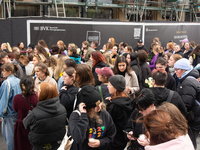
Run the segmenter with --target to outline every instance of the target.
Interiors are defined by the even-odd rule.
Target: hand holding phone
[[[122,131],[127,134],[127,138],[131,140],[137,140],[137,138],[133,136],[133,132],[132,131],[128,132],[124,130]]]

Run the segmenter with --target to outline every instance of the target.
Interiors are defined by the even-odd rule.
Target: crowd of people
[[[0,121],[2,129],[2,134],[7,144],[7,150],[58,150],[65,136],[69,137],[74,140],[70,150],[88,150],[92,149],[105,150],[151,150],[175,150],[179,149],[186,150],[192,150],[197,149],[197,139],[200,129],[200,49],[200,45],[196,46],[194,41],[183,39],[181,45],[172,41],[167,42],[166,49],[162,47],[161,41],[156,36],[153,40],[150,48],[145,47],[142,40],[138,40],[136,47],[133,48],[125,42],[116,43],[114,38],[110,37],[102,49],[98,47],[99,45],[98,41],[83,41],[81,49],[74,43],[68,43],[67,47],[61,39],[57,43],[49,48],[44,40],[38,40],[37,46],[31,43],[25,48],[23,42],[19,42],[16,46],[11,47],[8,43],[2,43],[0,53],[0,63],[1,67],[0,78]]]

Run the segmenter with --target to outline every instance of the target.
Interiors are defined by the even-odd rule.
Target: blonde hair
[[[49,68],[50,66],[53,72],[56,68],[57,64],[57,58],[54,56],[50,56],[47,60],[47,65]]]
[[[178,54],[173,54],[170,56],[174,58],[173,59],[175,60],[175,62],[182,58],[182,56]]]
[[[36,57],[39,62],[43,62],[47,59],[46,58],[43,54],[34,54],[33,57]]]
[[[57,42],[61,45],[66,48],[66,46],[62,40],[60,40]]]
[[[12,49],[9,43],[7,42],[8,43],[4,43],[0,44],[2,45],[11,52],[12,52]]]
[[[57,59],[59,60],[56,62],[58,62],[57,65],[56,69],[54,71],[54,78],[57,82],[60,77],[60,74],[63,70],[63,66],[66,59],[69,59],[69,56],[63,56]]]
[[[103,53],[104,58],[105,56],[106,64],[107,64],[112,68],[114,68],[114,65],[111,57],[111,53],[110,52],[107,52]]]

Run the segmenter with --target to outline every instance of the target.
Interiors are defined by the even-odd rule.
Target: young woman
[[[101,83],[98,79],[97,75],[95,71],[96,68],[110,67],[104,62],[106,62],[104,57],[102,53],[99,51],[95,51],[91,53],[90,59],[93,64],[92,65],[92,71],[95,81],[95,86],[100,85]]]
[[[96,68],[95,71],[97,73],[98,79],[102,84],[100,85],[95,87],[95,88],[100,94],[102,98],[104,103],[108,103],[107,102],[106,98],[109,97],[111,97],[111,95],[108,90],[108,87],[107,86],[109,81],[108,81],[110,77],[114,75],[112,69],[108,67],[104,67],[102,68]]]
[[[72,114],[74,103],[74,101],[79,89],[78,87],[74,87],[74,83],[76,71],[75,70],[73,67],[69,67],[65,69],[64,68],[63,74],[64,86],[61,88],[60,93],[60,103],[66,108],[67,114],[67,118],[69,119],[71,112]]]
[[[163,103],[161,103],[163,104],[159,106],[158,105],[157,110],[162,110],[170,114],[171,118],[173,121],[175,125],[176,126],[177,126],[180,131],[181,135],[180,137],[183,137],[187,144],[190,145],[191,148],[194,149],[194,147],[190,138],[188,134],[188,126],[187,121],[185,117],[175,105],[171,103],[165,102]]]
[[[120,150],[124,149],[126,146],[127,142],[123,132],[124,128],[127,123],[128,119],[129,118],[131,113],[133,110],[132,101],[128,94],[124,91],[126,87],[126,82],[125,78],[121,75],[114,75],[109,78],[108,89],[111,96],[110,102],[107,105],[107,110],[110,114],[112,117],[112,118],[117,130],[117,132],[114,138],[114,142],[111,147],[111,149]]]
[[[21,50],[19,51],[24,51],[25,50],[24,45],[24,43],[20,41],[17,45],[17,47]]]
[[[154,95],[152,91],[149,89],[146,88],[142,89],[135,101],[134,103],[137,109],[136,109],[132,112],[127,124],[125,127],[125,131],[127,131],[128,132],[127,137],[130,141],[131,139],[131,145],[126,149],[131,150],[144,150],[144,146],[148,145],[149,143],[147,140],[147,138],[141,139],[139,137],[140,135],[145,133],[144,127],[142,123],[136,122],[137,119],[143,116],[145,116],[149,114],[152,111],[156,109],[155,104],[156,100]],[[138,139],[138,140],[136,139],[137,137]]]
[[[176,90],[176,84],[175,80],[171,74],[169,72],[169,68],[165,59],[161,57],[159,57],[156,61],[155,65],[156,63],[156,69],[163,70],[161,71],[166,71],[167,73],[167,81],[165,85],[166,88],[174,91]]]
[[[119,74],[125,77],[126,82],[126,86],[125,90],[129,95],[130,93],[131,98],[133,99],[135,97],[135,93],[136,93],[140,90],[138,82],[137,76],[133,70],[132,70],[125,57],[123,56],[119,56],[121,57],[117,57],[117,59],[115,63],[114,70],[115,71],[113,71],[115,75]]]
[[[72,59],[66,59],[64,62],[63,66],[63,70],[69,68],[67,67],[71,67],[76,68],[76,64],[77,65],[75,61]],[[57,86],[58,84],[58,90],[59,92],[64,85],[63,75],[59,78],[58,82]]]
[[[45,57],[46,59],[48,56],[48,55],[46,51],[43,46],[39,45],[36,45],[34,49],[34,53],[37,54],[43,54]]]
[[[200,45],[197,45],[195,49],[190,53],[189,58],[190,63],[194,68],[199,62],[200,64]]]
[[[163,102],[167,101],[168,97],[170,97],[170,92],[171,90],[166,88],[165,85],[167,81],[167,72],[163,70],[159,69],[158,70],[154,70],[152,73],[153,83],[153,88],[151,88],[151,89],[154,94],[156,99],[156,103],[158,106],[162,104]],[[182,113],[186,118],[187,115],[187,110],[185,105],[180,95],[175,91],[174,91],[171,97],[170,102],[171,103],[173,103]]]
[[[148,59],[147,53],[143,50],[141,50],[137,52],[139,64],[141,69],[142,75],[142,87],[146,87],[145,79],[146,79],[151,76],[151,71],[147,63],[147,57]]]
[[[36,64],[34,69],[36,77],[35,82],[35,89],[34,87],[35,92],[39,93],[40,89],[39,88],[41,83],[44,82],[49,82],[53,84],[57,87],[57,83],[56,82],[53,78],[49,77],[49,72],[47,67],[46,64],[40,62]]]
[[[49,53],[49,49],[45,41],[42,39],[43,40],[38,40],[38,45],[41,45],[46,51],[46,53]]]
[[[165,111],[161,110],[153,110],[148,116],[144,117],[144,125],[147,131],[147,134],[150,141],[150,145],[146,146],[145,149],[146,150],[169,150],[167,149],[174,150],[180,149],[185,150],[194,150],[194,148],[190,143],[189,139],[184,136],[186,134],[187,130],[186,119],[182,116],[181,118],[184,120],[179,120],[179,122],[178,123],[173,120],[170,114]],[[176,124],[182,125],[183,129],[180,129]],[[176,116],[178,115],[174,113],[173,115],[177,115]]]
[[[78,64],[76,67],[76,72],[75,81],[76,87],[77,85],[80,89],[79,88],[79,93],[77,95],[77,101],[75,103],[75,109],[79,107],[78,106],[81,102],[81,96],[80,92],[83,87],[89,85],[93,85],[94,87],[95,81],[94,83],[94,79],[91,69],[85,64]]]
[[[110,150],[112,146],[112,141],[114,140],[115,132],[116,134],[116,129],[111,117],[109,113],[101,108],[101,98],[100,94],[96,91],[92,85],[85,85],[80,92],[82,103],[80,103],[78,109],[73,112],[72,113],[69,120],[68,135],[68,136],[72,136],[72,137],[74,141],[71,150],[90,150],[88,149],[94,150],[101,149],[106,150]]]
[[[47,65],[50,75],[50,77],[53,77],[53,74],[57,66],[57,58],[54,56],[50,56],[47,60]]]
[[[34,81],[32,77],[31,76],[27,76],[23,78],[22,78],[20,82],[20,87],[22,91],[22,93],[15,96],[13,100],[13,109],[18,113],[18,117],[15,125],[14,132],[14,149],[16,150],[20,150],[24,149],[28,150],[32,150],[32,147],[30,143],[28,138],[29,130],[27,130],[25,129],[22,121],[27,115],[29,111],[30,110],[31,110],[35,107],[36,107],[38,100],[38,98],[35,92],[34,91]]]
[[[149,66],[151,70],[151,71],[156,68],[155,63],[159,55],[160,51],[160,46],[157,44],[152,47],[152,51],[154,55],[152,58],[152,60],[150,62]]]
[[[126,59],[129,64],[133,70],[134,70],[137,76],[138,80],[139,86],[142,87],[142,80],[141,69],[139,65],[138,59],[136,58],[138,58],[137,53],[133,52],[131,52],[127,54]]]
[[[176,82],[176,90],[178,85],[179,79],[176,75],[174,68],[174,66],[175,62],[182,58],[182,56],[178,54],[173,54],[172,56],[171,54],[170,60],[169,58],[168,64],[172,69],[173,67],[173,71],[171,68],[171,74],[174,78]]]
[[[60,57],[57,61],[58,62],[56,68],[55,68],[53,77],[57,82],[62,75],[63,73],[63,66],[66,59],[70,59],[69,58],[68,56],[64,56]]]
[[[106,61],[106,64],[112,68],[114,68],[114,67],[113,63],[114,65],[111,55],[111,53],[107,52],[105,53],[103,53],[103,55]]]
[[[174,43],[172,42],[168,42],[166,48],[167,50],[165,52],[166,54],[170,52],[171,53],[173,53],[174,49]]]
[[[12,150],[14,149],[14,124],[16,123],[17,117],[18,114],[14,111],[13,106],[13,100],[14,96],[21,93],[20,84],[19,85],[20,80],[13,75],[17,72],[17,66],[12,64],[9,61],[1,66],[2,72],[3,77],[7,78],[2,84],[0,88],[0,122],[2,122],[1,126],[2,128],[2,134],[7,144],[7,149]]]
[[[51,83],[46,82],[42,82],[44,83],[41,83],[40,88],[37,106],[31,111],[29,111],[28,115],[24,118],[23,122],[25,129],[30,130],[29,135],[29,142],[30,140],[32,147],[33,145],[33,150],[42,149],[48,149],[57,150],[57,149],[60,145],[61,141],[66,133],[66,119],[67,115],[64,106],[60,103],[56,86]]]
[[[81,56],[78,54],[77,53],[77,48],[73,47],[69,47],[71,48],[68,48],[68,55],[71,59],[76,60],[74,61],[78,64],[80,64],[81,60]]]
[[[126,46],[124,50],[124,54],[130,53],[133,52],[133,48],[130,46]]]

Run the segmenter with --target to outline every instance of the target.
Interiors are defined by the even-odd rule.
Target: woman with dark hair
[[[38,45],[40,45],[45,49],[47,53],[49,53],[49,49],[46,43],[43,39],[39,40],[38,41]]]
[[[67,114],[65,109],[63,105],[61,104],[60,103],[56,86],[51,83],[46,82],[42,82],[44,83],[41,83],[40,88],[37,106],[31,111],[30,110],[28,114],[25,119],[24,117],[23,123],[25,128],[26,129],[30,130],[28,139],[33,147],[33,150],[44,149],[48,149],[57,150],[66,132],[66,126],[65,128]]]
[[[18,113],[18,117],[16,123],[14,127],[14,149],[16,150],[20,150],[24,149],[28,150],[32,150],[32,147],[30,143],[28,138],[29,130],[27,130],[25,129],[22,121],[27,115],[29,111],[30,110],[31,110],[35,107],[36,107],[38,100],[38,98],[35,92],[34,91],[34,81],[32,77],[31,76],[27,76],[23,78],[22,78],[20,82],[20,87],[22,91],[22,93],[15,96],[13,100],[13,109]]]
[[[19,51],[24,51],[25,50],[24,45],[24,44],[21,40],[17,45],[17,47],[21,50]]]
[[[101,83],[98,79],[97,73],[95,71],[96,68],[110,67],[105,63],[106,61],[103,55],[100,51],[95,51],[91,53],[90,59],[93,64],[92,65],[92,71],[95,81],[95,86],[100,85]]]
[[[159,69],[167,72],[167,81],[165,85],[166,88],[174,91],[176,90],[176,82],[174,78],[169,72],[169,66],[167,64],[166,60],[164,58],[160,57],[156,60],[155,65],[156,65],[156,69]]]
[[[126,82],[126,86],[125,90],[129,95],[130,93],[130,95],[132,99],[134,98],[136,93],[140,90],[137,77],[135,72],[132,69],[128,63],[125,57],[123,56],[119,56],[121,57],[117,57],[113,71],[115,75],[119,74],[125,77]]]
[[[34,87],[35,92],[39,93],[40,89],[39,88],[41,83],[44,82],[49,82],[53,84],[57,87],[57,84],[55,80],[49,76],[48,66],[47,68],[46,64],[40,62],[36,64],[34,69],[35,73],[36,77],[37,76],[35,80],[35,89]]]
[[[137,76],[138,80],[138,82],[141,89],[142,87],[142,82],[141,69],[139,65],[139,63],[137,58],[137,56],[138,58],[137,53],[133,52],[129,53],[128,53],[126,57],[126,59],[129,64],[135,72]]]
[[[151,88],[151,89],[154,94],[156,99],[156,103],[158,106],[162,104],[163,102],[167,101],[175,105],[182,113],[186,118],[187,112],[187,110],[185,105],[180,95],[175,91],[172,92],[171,90],[166,88],[165,85],[167,81],[167,72],[163,70],[157,69],[159,70],[155,70],[152,72],[153,84],[153,88]]]
[[[77,48],[75,47],[70,46],[72,47],[68,48],[68,55],[71,59],[76,60],[74,61],[78,64],[80,64],[81,60],[81,56],[78,54],[77,53]]]
[[[150,145],[146,146],[145,149],[146,150],[172,150],[182,149],[183,150],[194,150],[194,148],[191,144],[191,140],[184,136],[186,131],[187,131],[187,126],[184,127],[184,131],[182,130],[177,126],[176,127],[177,122],[174,121],[179,121],[178,124],[186,124],[186,120],[182,115],[183,120],[173,120],[171,116],[168,112],[161,110],[153,110],[148,116],[144,117],[144,121],[143,121],[145,128],[147,131],[147,135],[150,141]],[[177,115],[175,112],[173,115]]]
[[[88,85],[81,88],[83,89],[80,92],[81,97],[81,102],[79,105],[77,110],[73,111],[70,117],[69,121],[68,136],[72,136],[72,137],[74,141],[72,145],[71,150],[98,150],[96,149],[103,150],[110,150],[113,142],[116,131],[116,129],[111,116],[110,115],[106,110],[102,109],[101,108],[101,98],[100,94],[96,91],[92,85]]]
[[[14,96],[21,93],[20,84],[20,80],[13,75],[18,71],[17,65],[14,65],[9,62],[7,62],[1,66],[2,72],[3,77],[8,78],[1,84],[0,91],[0,121],[2,130],[2,134],[7,144],[7,149],[9,150],[13,150],[14,148],[14,125],[16,122],[18,114],[14,111],[13,106],[13,102]]]
[[[131,139],[131,145],[126,149],[129,150],[144,150],[144,146],[148,145],[150,143],[145,139],[141,139],[139,140],[135,139],[140,137],[138,136],[145,133],[145,131],[142,123],[140,123],[136,122],[137,119],[143,116],[144,116],[148,115],[151,111],[155,110],[155,103],[156,101],[154,95],[150,89],[144,88],[144,90],[143,88],[139,94],[138,92],[139,96],[135,99],[134,104],[137,109],[134,110],[131,115],[126,126],[125,127],[125,131],[127,131],[128,132],[127,137],[130,141]]]
[[[197,45],[195,49],[190,53],[189,58],[190,64],[194,67],[198,64],[200,63],[200,45]]]
[[[94,86],[95,83],[93,75],[91,70],[88,65],[84,64],[78,64],[76,67],[75,85],[79,87],[80,89],[79,88],[79,93],[77,95],[77,102],[75,99],[74,106],[75,106],[74,109],[78,108],[77,106],[82,102],[81,98],[81,94],[80,93],[81,89],[85,86],[92,85]]]
[[[151,76],[151,71],[148,64],[147,65],[147,60],[148,56],[146,52],[143,50],[141,50],[137,52],[138,59],[142,74],[142,87],[146,87],[145,79],[149,79],[147,78]]]
[[[124,128],[127,123],[129,117],[133,109],[132,101],[128,94],[124,91],[126,87],[126,82],[125,78],[121,75],[114,75],[109,78],[108,89],[111,96],[110,102],[107,105],[107,110],[110,114],[112,117],[112,118],[117,130],[117,132],[114,138],[114,142],[111,147],[112,150],[121,150],[125,148],[127,143],[127,141],[125,137],[123,132]]]
[[[34,53],[37,54],[43,54],[47,59],[48,55],[45,49],[40,45],[36,45],[34,49]]]

